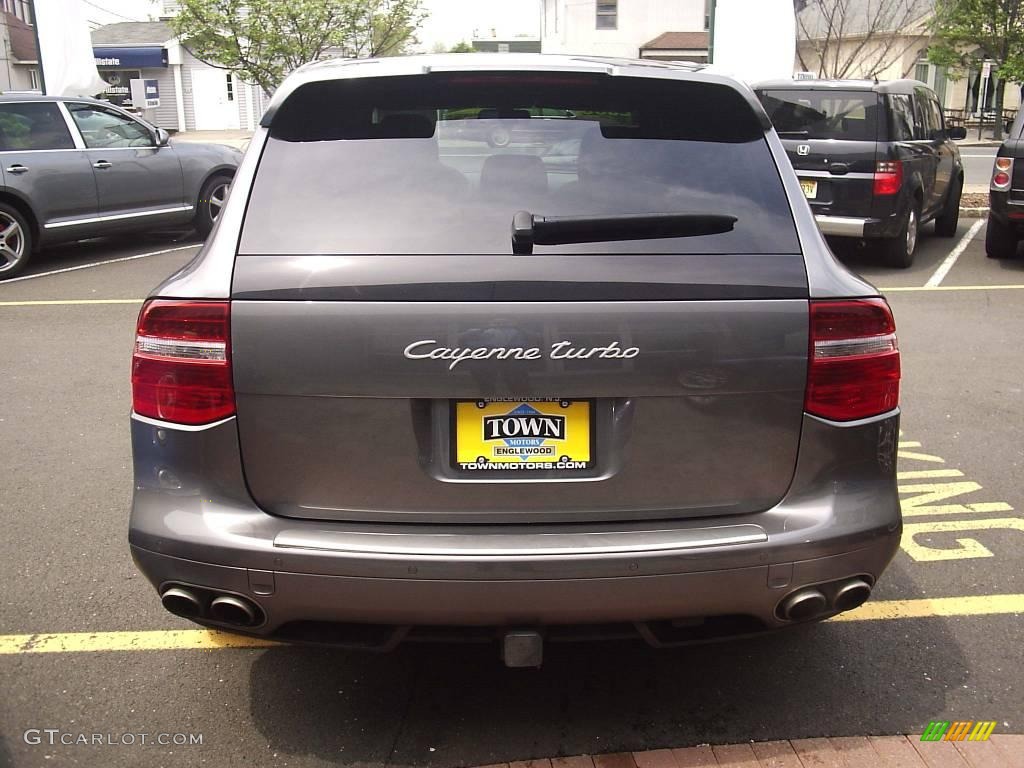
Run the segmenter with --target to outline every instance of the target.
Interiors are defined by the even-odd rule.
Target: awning
[[[114,67],[119,68],[131,67],[136,68],[164,68],[168,66],[168,55],[166,49],[157,46],[121,47],[105,46],[94,46],[93,50],[96,66],[102,68]]]

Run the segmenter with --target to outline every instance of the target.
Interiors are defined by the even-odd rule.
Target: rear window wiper
[[[580,243],[706,236],[731,232],[738,219],[730,215],[683,213],[663,213],[590,216],[539,216],[526,211],[519,211],[514,215],[512,225],[512,249],[515,254],[532,254],[534,245],[556,245]]]
[[[796,131],[777,131],[778,136],[781,138],[809,138],[809,131],[805,130],[798,130]]]

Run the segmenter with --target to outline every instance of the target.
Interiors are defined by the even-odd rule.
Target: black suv
[[[955,139],[966,137],[963,127],[945,128],[941,107],[933,91],[919,81],[780,80],[757,84],[754,89],[774,124],[824,235],[880,239],[885,260],[893,266],[908,267],[912,262],[920,225],[934,219],[936,234],[950,238],[956,232],[964,172]]]
[[[999,149],[994,162],[990,184],[990,207],[986,237],[986,254],[991,258],[1011,258],[1016,255],[1018,243],[1024,238],[1024,134],[1024,111],[1020,111],[1009,130],[1009,134]]]

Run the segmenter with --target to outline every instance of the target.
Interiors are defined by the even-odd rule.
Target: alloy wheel
[[[222,183],[214,187],[211,191],[209,201],[210,220],[215,222],[218,218],[226,199],[229,183]]]
[[[7,214],[0,212],[0,274],[14,269],[23,258],[25,254],[25,238],[20,223]]]
[[[908,256],[913,254],[915,250],[918,234],[917,215],[913,207],[910,211],[907,224],[906,247],[906,252]]]

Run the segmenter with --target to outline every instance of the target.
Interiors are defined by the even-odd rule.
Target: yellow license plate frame
[[[817,195],[818,182],[813,180],[800,179],[800,185],[804,194],[807,199],[815,199]]]
[[[502,474],[515,474],[543,472],[578,473],[592,469],[594,465],[596,438],[594,427],[594,401],[585,399],[542,399],[538,400],[453,400],[450,408],[451,466],[459,472],[496,472]]]

